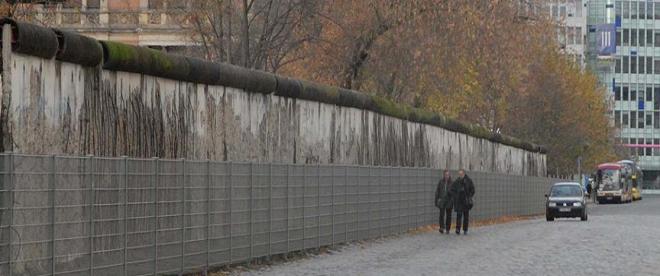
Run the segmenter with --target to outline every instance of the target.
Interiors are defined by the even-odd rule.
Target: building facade
[[[26,5],[24,9],[30,20],[49,26],[75,31],[100,40],[112,40],[131,44],[175,51],[178,49],[193,45],[190,35],[182,28],[187,24],[185,15],[187,10],[193,2],[188,0],[169,1],[165,0],[78,0],[74,1],[57,1]]]
[[[585,51],[587,28],[587,0],[552,0],[547,2],[546,13],[558,23],[557,26],[558,41],[562,50],[569,56],[582,66],[585,66]]]
[[[630,155],[630,159],[635,159],[644,172],[646,186],[656,185],[660,176],[660,148],[654,148],[660,144],[660,1],[636,1],[590,0],[588,23],[590,27],[588,39],[589,43],[588,56],[589,66],[599,77],[608,92],[607,97],[612,101],[612,121],[619,132],[618,142],[626,147]],[[616,32],[616,51],[612,58],[603,58],[598,55],[597,33],[592,28],[599,24],[614,24]]]

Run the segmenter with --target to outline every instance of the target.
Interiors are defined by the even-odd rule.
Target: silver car
[[[582,221],[586,221],[588,218],[586,202],[583,189],[579,183],[571,182],[563,182],[554,184],[550,190],[550,193],[546,195],[546,221],[554,221],[555,218],[574,218],[579,217]]]

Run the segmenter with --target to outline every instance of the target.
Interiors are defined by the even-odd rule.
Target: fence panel
[[[43,156],[4,154],[0,159],[0,275],[133,275],[178,274],[206,270],[211,267],[246,261],[256,258],[400,233],[414,227],[437,223],[437,210],[433,204],[435,188],[442,175],[441,170],[426,168],[403,168],[336,165],[280,164],[122,158]],[[470,215],[474,219],[484,219],[507,215],[525,215],[541,213],[544,207],[543,196],[554,179],[476,172],[470,172],[476,188],[475,207]]]

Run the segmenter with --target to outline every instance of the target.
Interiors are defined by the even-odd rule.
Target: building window
[[[659,156],[660,154],[660,149],[655,147],[653,149],[653,153],[655,156]],[[659,139],[655,138],[657,139],[653,139],[653,144],[655,145],[659,145],[660,143],[660,139]]]
[[[623,18],[626,19],[630,19],[630,14],[629,3],[630,2],[626,1],[624,3],[623,1],[622,10]]]
[[[655,19],[660,19],[660,4],[656,3],[655,4],[654,8],[655,12]]]
[[[652,46],[653,44],[653,30],[651,29],[647,29],[646,32],[647,32],[646,37],[646,42],[647,46]]]
[[[656,111],[654,113],[653,111],[654,121],[654,128],[656,129],[660,129],[660,112]],[[656,142],[655,144],[660,144]]]
[[[616,42],[616,46],[621,46],[621,32],[620,30],[616,30],[616,39],[615,37]]]
[[[615,111],[614,113],[614,117],[615,125],[617,128],[621,128],[621,111]]]
[[[652,65],[653,67],[653,61],[652,57],[646,57],[646,74],[652,74],[653,72]]]
[[[629,46],[630,42],[629,37],[629,29],[623,29],[623,37],[622,35],[623,45],[625,46]]]
[[[652,102],[653,100],[653,94],[652,87],[648,86],[647,88],[646,86],[646,101],[648,102]]]
[[[630,32],[630,46],[637,46],[637,29],[631,29]]]
[[[660,85],[656,84],[653,89],[654,99],[654,110],[660,110]]]
[[[645,147],[645,152],[646,156],[651,156],[652,154],[652,148],[648,147],[646,149]],[[648,138],[650,139],[646,139],[646,143],[647,145],[651,145],[652,143],[652,139]]]
[[[622,91],[622,101],[628,101],[629,99],[629,88],[627,86],[623,86]]]
[[[621,87],[619,86],[615,86],[614,89],[614,93],[615,101],[620,101],[621,99]]]
[[[165,8],[165,0],[149,0],[148,3],[148,7],[151,9],[161,9]]]
[[[634,1],[630,3],[630,18],[633,19],[637,19],[638,6],[636,1],[635,3]]]
[[[629,113],[624,111],[622,115],[622,124],[623,128],[625,128],[629,127]]]
[[[617,16],[621,16],[621,9],[622,1],[616,1],[615,4],[615,15]]]
[[[653,2],[649,1],[646,4],[646,18],[650,20],[654,19],[653,18]]]
[[[565,18],[566,17],[567,9],[566,11],[566,7],[567,6],[563,5],[559,7],[560,11],[560,16],[561,18]]]
[[[638,128],[643,129],[645,125],[643,124],[645,123],[644,120],[644,113],[643,111],[639,111],[637,112],[638,116]]]
[[[650,126],[653,125],[652,119],[652,115],[649,111],[645,116],[646,116],[646,125]]]
[[[642,29],[639,29],[639,33],[638,37],[639,41],[639,46],[645,46],[645,35],[646,31]]]
[[[643,2],[639,2],[639,10],[638,8],[639,14],[639,19],[645,19],[646,17],[645,7],[645,3]]]
[[[615,73],[621,73],[621,59],[617,58],[615,61]]]
[[[571,45],[575,44],[575,33],[574,28],[570,27],[567,27],[567,44]]]
[[[632,74],[636,74],[637,72],[637,56],[631,56],[630,59],[630,73]]]
[[[577,17],[581,17],[582,15],[582,0],[574,0],[575,10],[575,14]]]
[[[635,89],[631,89],[630,92],[630,96],[629,100],[632,101],[636,101],[637,99],[637,91]]]
[[[557,5],[552,5],[552,16],[553,18],[557,18],[559,16],[558,7]]]
[[[645,58],[643,57],[639,57],[638,68],[638,73],[641,74],[645,74],[645,70],[644,66],[645,62]]]
[[[100,9],[100,0],[87,0],[87,9]]]
[[[624,73],[628,73],[629,71],[629,57],[627,56],[623,56],[622,71]]]
[[[631,111],[630,114],[630,128],[636,128],[637,126],[637,116],[636,111]]]
[[[657,59],[657,57],[654,61],[654,74],[660,74],[660,59]]]
[[[581,27],[577,27],[576,30],[576,43],[578,44],[582,44],[583,42],[583,38],[582,29]]]

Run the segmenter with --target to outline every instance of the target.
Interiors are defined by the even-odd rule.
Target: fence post
[[[335,244],[335,206],[336,208],[335,195],[334,189],[335,183],[335,167],[334,165],[330,165],[331,171],[331,229],[332,227],[331,233],[332,237],[331,241],[331,245],[334,246]]]
[[[122,173],[123,191],[124,189],[123,198],[123,257],[123,268],[124,276],[128,275],[127,270],[127,251],[128,243],[127,239],[128,235],[127,232],[128,214],[127,210],[128,206],[128,183],[127,156],[122,156]]]
[[[227,198],[228,202],[229,222],[229,263],[232,263],[233,259],[233,232],[232,227],[233,222],[232,209],[232,203],[233,205],[232,199],[233,195],[232,178],[233,163],[226,163],[227,170],[225,174],[226,182],[225,180],[225,185],[229,185],[229,194]]]
[[[253,226],[253,196],[253,164],[251,161],[249,164],[249,188],[250,194],[249,199],[250,197],[249,203],[250,201],[249,208],[249,216],[250,236],[250,252],[249,259],[251,263],[253,256],[254,232]]]
[[[159,212],[158,199],[159,195],[158,192],[159,178],[160,162],[159,158],[154,158],[154,230],[153,234],[154,244],[154,262],[153,275],[158,275],[158,239],[159,217]]]
[[[91,171],[95,170],[92,155],[88,155],[86,159],[84,170],[86,172],[88,184],[90,188],[89,194],[90,214],[90,218],[89,247],[89,251],[90,257],[89,262],[89,266],[90,275],[93,275],[94,255],[94,240],[95,226],[94,224],[95,210],[94,206],[95,202],[95,180]]]
[[[55,162],[56,156],[51,154],[50,158],[50,168],[48,185],[49,187],[49,199],[50,203],[49,212],[49,216],[51,221],[50,226],[51,248],[50,247],[51,261],[51,273],[53,276],[56,272],[55,261],[55,221],[56,223],[55,214],[55,205],[56,207],[55,198],[55,180],[56,176],[55,167]]]
[[[182,198],[181,205],[182,203],[181,224],[181,253],[180,274],[178,275],[183,275],[185,264],[185,241],[186,223],[185,218],[186,220],[186,182],[187,178],[186,169],[186,162],[185,158],[181,158],[182,166],[182,181],[181,185],[182,191]]]
[[[272,235],[273,229],[272,231],[273,209],[272,201],[273,199],[273,194],[272,196],[273,187],[272,189],[273,183],[272,179],[273,177],[273,165],[271,161],[269,164],[269,218],[269,230],[268,237],[269,235],[268,243],[269,241],[268,250],[268,258],[271,258],[272,254]]]
[[[366,238],[368,239],[371,238],[372,224],[372,219],[373,215],[372,210],[372,206],[374,201],[371,184],[371,179],[373,174],[371,166],[367,166],[368,170],[368,175],[366,184],[367,184],[368,211],[367,230],[367,234]]]
[[[8,270],[9,276],[13,276],[12,260],[13,256],[12,251],[12,230],[13,224],[14,202],[14,156],[13,152],[7,152],[9,161],[9,169],[7,170],[9,174],[8,178],[9,180],[9,186],[7,190],[9,191],[9,202],[8,207],[9,215],[8,232]],[[7,33],[9,26],[5,26],[4,33]],[[3,36],[6,38],[6,34]]]
[[[302,200],[302,210],[303,208],[302,215],[302,243],[301,250],[305,250],[305,241],[306,237],[305,234],[306,230],[305,215],[306,198],[307,180],[307,166],[308,165],[304,164],[302,165],[303,171]]]
[[[320,250],[321,240],[321,210],[320,193],[321,183],[320,185],[321,179],[321,168],[320,164],[317,164],[317,216],[317,249]]]
[[[344,230],[345,228],[344,235],[344,242],[348,244],[348,207],[348,166],[344,166]]]
[[[286,249],[287,247],[286,253],[290,252],[290,230],[289,217],[290,201],[289,196],[290,176],[289,170],[291,165],[287,164],[286,167],[286,189],[285,193],[286,201],[286,209],[285,207],[286,213],[286,233],[287,239],[286,237],[287,245]]]
[[[210,249],[211,239],[210,235],[211,231],[211,192],[212,194],[211,182],[210,160],[206,160],[206,173],[207,195],[206,201],[207,223],[206,236],[207,240],[206,257],[206,266],[204,270],[204,276],[207,276],[208,274],[210,263]]]

